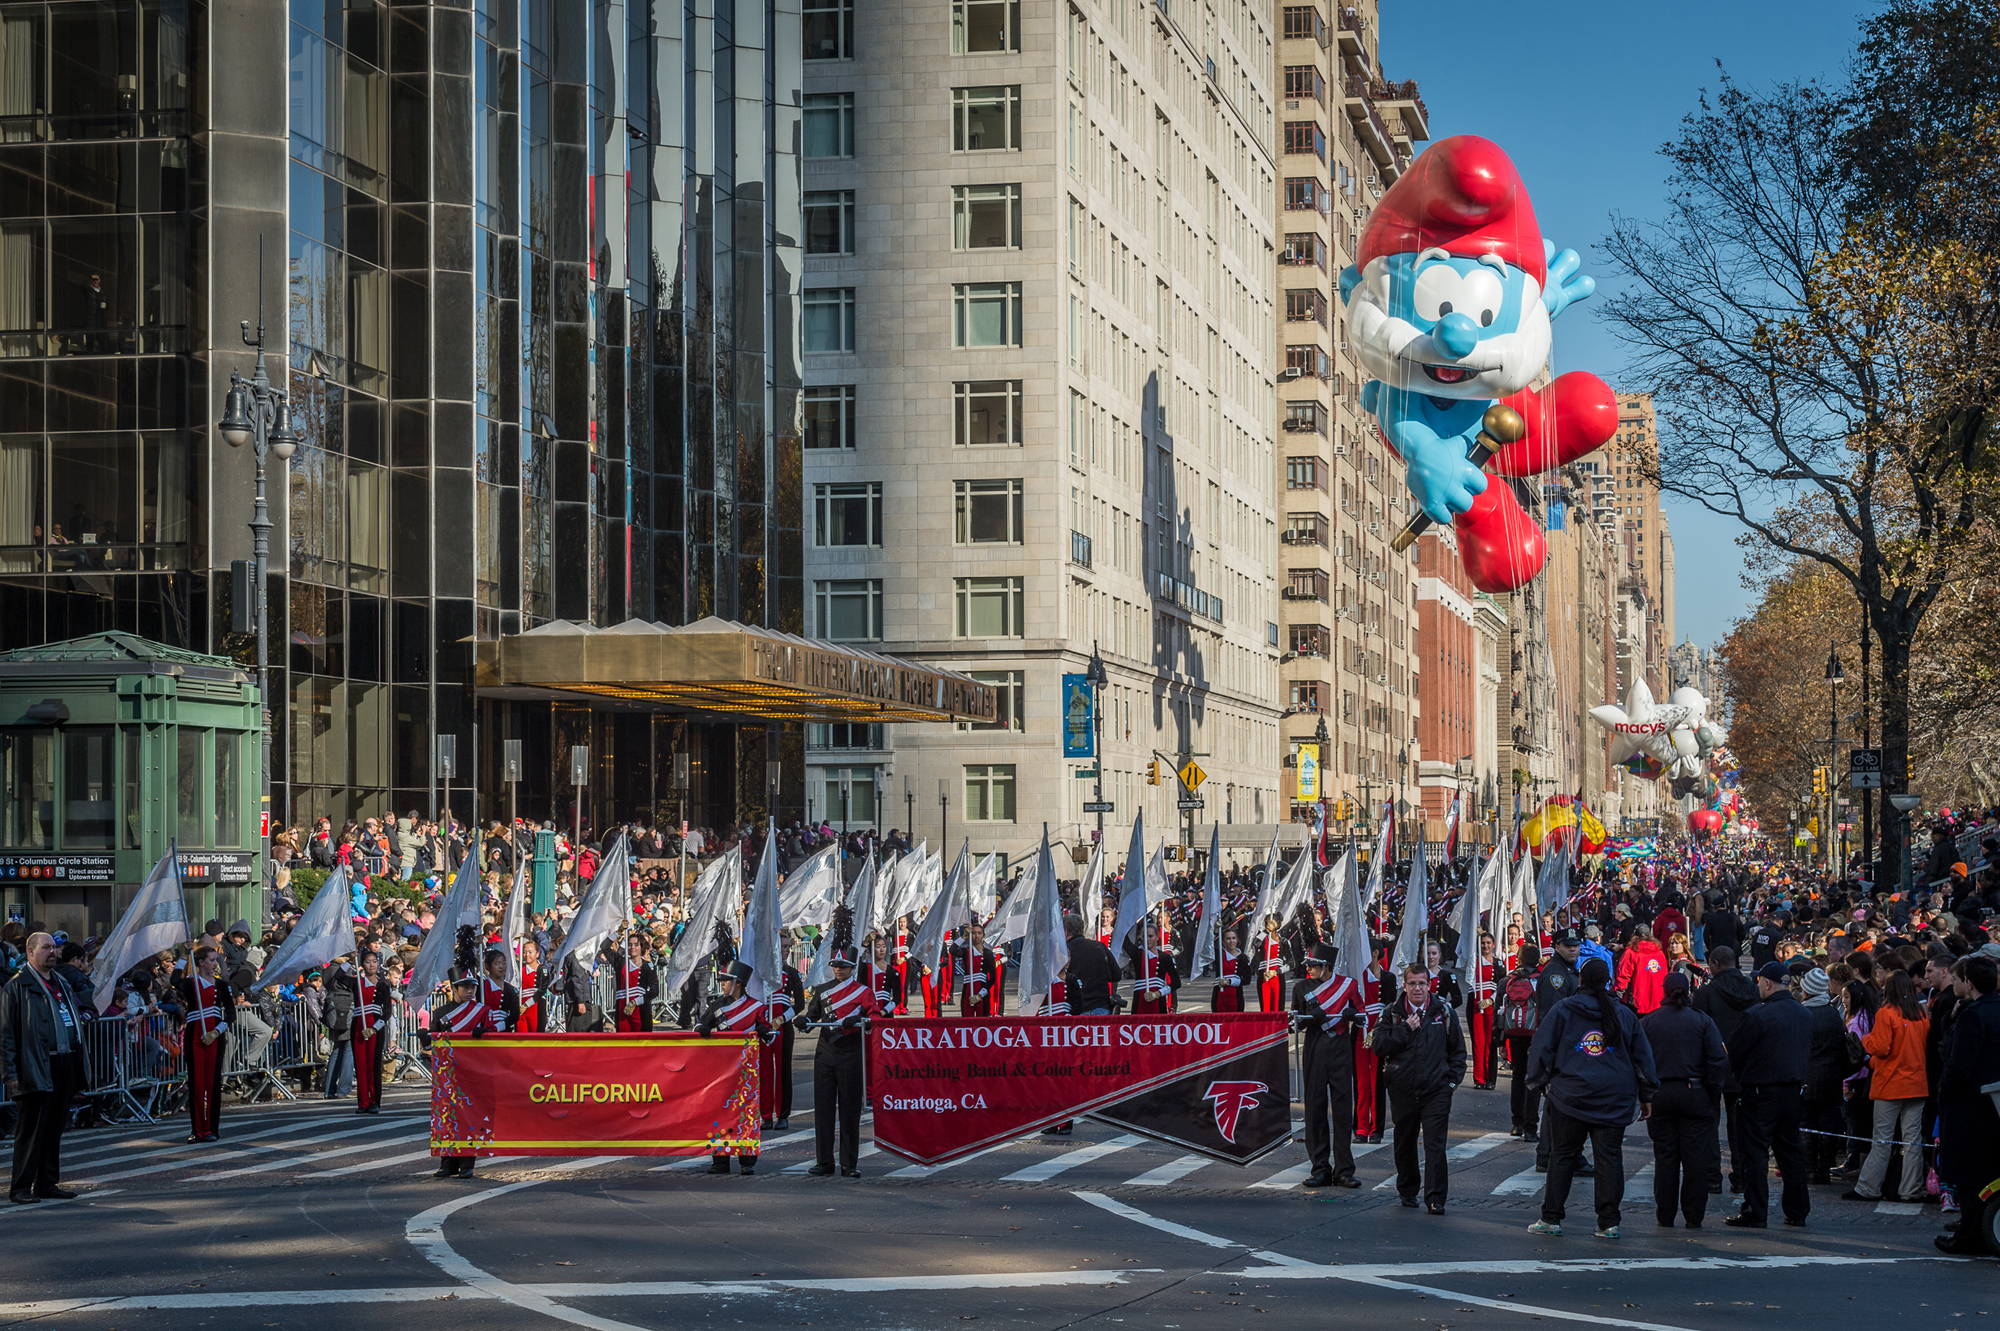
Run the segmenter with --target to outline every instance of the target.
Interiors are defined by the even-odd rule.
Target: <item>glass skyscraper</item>
[[[557,619],[612,626],[633,618],[679,626],[707,617],[803,633],[799,401],[800,19],[796,0],[622,4],[596,0],[484,0],[470,5],[311,0],[227,12],[198,0],[44,0],[0,5],[0,642],[13,647],[113,629],[252,662],[254,641],[231,631],[229,561],[248,557],[252,461],[213,431],[231,368],[250,369],[237,324],[259,321],[258,244],[272,378],[289,391],[302,446],[272,480],[275,529],[270,574],[274,808],[285,819],[436,806],[438,737],[458,737],[453,807],[471,813],[470,786],[499,791],[501,740],[521,740],[520,811],[568,817],[571,746],[588,747],[593,767],[584,822],[649,815],[721,825],[769,802],[769,761],[789,772],[777,802],[800,807],[801,728],[742,726],[525,693],[473,699],[474,646]],[[690,807],[673,795],[672,755],[691,756]]]

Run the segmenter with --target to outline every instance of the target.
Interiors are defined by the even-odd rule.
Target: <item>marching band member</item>
[[[1156,934],[1149,921],[1142,921],[1136,931],[1137,949],[1133,959],[1134,981],[1131,1010],[1133,1015],[1163,1014],[1173,1010],[1173,997],[1181,982],[1172,955],[1161,950],[1155,943]]]
[[[1263,924],[1263,933],[1259,940],[1257,971],[1259,986],[1260,1009],[1267,1012],[1278,1011],[1283,1006],[1284,984],[1283,947],[1281,932],[1282,921],[1276,913],[1266,915]]]
[[[1307,977],[1295,983],[1293,997],[1294,1024],[1303,1029],[1302,1063],[1306,1145],[1312,1169],[1303,1186],[1359,1188],[1350,1138],[1353,1126],[1355,1063],[1351,1032],[1363,1019],[1362,995],[1351,978],[1333,974],[1338,949],[1323,943],[1311,949],[1306,959]]]
[[[1211,1012],[1244,1012],[1244,984],[1252,969],[1250,961],[1235,944],[1237,935],[1232,934],[1230,945],[1225,945],[1219,973],[1211,998]]]
[[[1373,940],[1373,955],[1362,982],[1363,1021],[1354,1025],[1355,1109],[1354,1116],[1354,1141],[1380,1142],[1386,1107],[1386,1087],[1379,1077],[1379,1060],[1368,1042],[1385,1009],[1396,997],[1396,981],[1388,971],[1388,955],[1394,940],[1380,935]]]
[[[720,994],[712,997],[697,1026],[700,1035],[708,1036],[719,1030],[726,1033],[758,1036],[761,1065],[770,1030],[771,1005],[759,1002],[747,994],[747,984],[754,971],[749,965],[738,960],[719,979]],[[760,1065],[760,1106],[767,1121],[775,1088],[768,1085]],[[730,1171],[728,1153],[713,1154],[709,1174],[726,1176]],[[743,1176],[753,1176],[759,1156],[750,1154],[742,1156],[740,1170]]]
[[[540,971],[540,955],[538,946],[533,939],[525,939],[520,946],[522,984],[517,992],[519,1015],[515,1029],[522,1032],[538,1032],[542,1029],[543,1001],[545,986]]]
[[[994,954],[984,946],[984,932],[982,924],[974,923],[967,926],[965,942],[954,954],[954,970],[962,963],[963,971],[959,978],[961,1018],[985,1018],[993,1015],[992,988],[995,973]]]
[[[908,1012],[907,996],[909,991],[910,936],[907,928],[909,916],[899,916],[896,922],[894,944],[891,956],[891,964],[895,972],[897,1000],[892,1015],[905,1016]]]
[[[881,1015],[871,991],[854,980],[858,958],[852,946],[837,947],[830,962],[836,979],[814,990],[804,1018],[808,1024],[822,1024],[814,1064],[816,1163],[806,1172],[819,1177],[833,1174],[837,1124],[841,1176],[857,1178],[863,1078],[864,1021]],[[841,931],[836,922],[836,941]]]
[[[1473,1074],[1476,1087],[1490,1089],[1496,1084],[1495,1055],[1495,1014],[1501,968],[1497,962],[1495,941],[1491,935],[1481,932],[1478,941],[1478,956],[1472,968],[1467,1006],[1468,1018],[1467,1024],[1472,1042]]]
[[[481,980],[480,995],[490,1010],[493,1029],[498,1032],[518,1030],[522,1010],[521,991],[505,980],[507,959],[505,952],[497,948],[486,950],[483,957],[484,974]]]
[[[381,1098],[381,1036],[386,1028],[391,994],[380,978],[380,958],[372,951],[361,954],[359,972],[346,972],[336,977],[335,982],[349,989],[353,998],[352,1045],[358,1114],[379,1114]],[[467,980],[476,986],[476,978]]]
[[[441,1034],[453,1037],[477,1037],[497,1031],[490,1006],[477,997],[481,982],[478,977],[468,974],[459,977],[452,982],[452,1003],[435,1014],[431,1030],[433,1037]],[[476,1158],[472,1154],[457,1155],[446,1153],[441,1156],[434,1178],[472,1177]]]
[[[652,1005],[660,990],[656,970],[645,954],[645,935],[634,929],[628,934],[623,955],[619,958],[617,978],[618,987],[615,995],[616,1029],[621,1032],[650,1032],[653,1028]]]
[[[223,1068],[230,1028],[227,1017],[234,1012],[234,997],[226,981],[219,977],[220,951],[205,945],[194,950],[194,971],[173,981],[184,1011],[183,1044],[188,1069],[187,1082],[191,1130],[188,1143],[205,1143],[219,1139],[219,1111]]]

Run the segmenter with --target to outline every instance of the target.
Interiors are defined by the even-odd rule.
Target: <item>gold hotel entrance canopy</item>
[[[996,689],[958,673],[935,669],[842,644],[821,642],[711,617],[681,628],[634,619],[610,628],[559,620],[519,634],[477,644],[476,687],[482,695],[504,697],[556,697],[579,694],[636,705],[751,720],[825,722],[909,722],[992,721],[996,715]]]

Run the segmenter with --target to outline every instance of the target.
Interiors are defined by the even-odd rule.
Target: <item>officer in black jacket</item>
[[[1539,1025],[1557,1005],[1581,991],[1580,973],[1578,967],[1582,938],[1574,929],[1564,929],[1553,937],[1550,956],[1537,976],[1535,999]],[[1550,1157],[1551,1145],[1548,1132],[1541,1132],[1536,1140],[1536,1168],[1546,1173]],[[1531,1088],[1527,1094],[1535,1098],[1528,1101],[1523,1117],[1524,1122],[1534,1121],[1539,1107],[1539,1092]],[[1594,1167],[1587,1158],[1578,1166],[1576,1174],[1587,1177],[1594,1175]]]
[[[1773,960],[1756,973],[1762,1002],[1745,1013],[1728,1048],[1729,1060],[1742,1086],[1742,1124],[1739,1138],[1745,1157],[1738,1170],[1744,1197],[1741,1211],[1724,1222],[1731,1227],[1765,1228],[1769,1201],[1768,1160],[1775,1153],[1783,1184],[1782,1207],[1788,1225],[1803,1225],[1810,1210],[1809,1165],[1803,1143],[1803,1086],[1807,1079],[1813,1020],[1790,992],[1788,967]]]
[[[1677,1211],[1690,1229],[1703,1226],[1710,1180],[1719,1160],[1719,1102],[1729,1066],[1721,1036],[1713,1020],[1690,1005],[1691,978],[1677,971],[1666,976],[1663,1005],[1640,1022],[1650,1044],[1659,1081],[1647,1126],[1654,1150],[1656,1215],[1659,1226],[1672,1228]]]
[[[1466,1048],[1456,1011],[1431,994],[1429,969],[1421,961],[1404,967],[1403,999],[1386,1009],[1370,1044],[1380,1060],[1394,1129],[1393,1151],[1397,1167],[1397,1186],[1404,1206],[1415,1208],[1420,1183],[1430,1215],[1443,1215],[1447,1190],[1446,1144],[1452,1096],[1466,1072]],[[1424,1169],[1420,1180],[1418,1170],[1418,1138],[1421,1133]]]

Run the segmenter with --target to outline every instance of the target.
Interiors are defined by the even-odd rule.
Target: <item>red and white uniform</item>
[[[635,963],[627,956],[619,959],[618,987],[614,995],[616,1010],[616,1030],[623,1032],[638,1032],[650,1030],[650,1002],[645,983],[646,964],[642,961]]]
[[[901,997],[894,1007],[895,1016],[907,1015],[907,995],[909,991],[909,935],[899,921],[891,954],[892,967],[896,970],[899,981],[897,992]]]
[[[1476,1085],[1493,1085],[1495,1078],[1493,1038],[1498,997],[1498,968],[1493,960],[1482,958],[1474,964],[1471,991],[1468,997],[1470,1034],[1472,1045],[1473,1076]]]
[[[954,950],[955,969],[962,966],[962,973],[958,976],[961,1012],[961,1018],[985,1018],[993,1015],[992,988],[995,972],[993,955],[988,949],[972,947],[969,943]]]
[[[489,1010],[493,1031],[504,1032],[509,1028],[506,1007],[507,983],[481,975],[481,1000]]]
[[[1172,1010],[1172,988],[1167,967],[1160,952],[1149,948],[1141,951],[1134,983],[1131,1011],[1133,1015],[1163,1014]]]
[[[1283,963],[1281,942],[1277,936],[1267,933],[1259,938],[1258,980],[1261,1010],[1268,1012],[1280,1011],[1284,1004]]]
[[[1384,1008],[1381,977],[1368,973],[1361,984],[1361,1009],[1364,1019],[1353,1032],[1356,1100],[1353,1129],[1357,1135],[1372,1136],[1383,1129],[1378,1114],[1379,1092],[1379,1061],[1368,1042],[1381,1018]]]
[[[1362,1012],[1363,1004],[1360,989],[1351,978],[1340,975],[1332,975],[1325,981],[1311,989],[1305,994],[1305,1003],[1328,1019],[1336,1019],[1346,1012]]]
[[[381,1036],[386,1028],[387,998],[379,981],[370,981],[363,972],[355,972],[352,982],[355,1000],[352,1033],[352,1047],[357,1093],[357,1111],[369,1111],[378,1107],[381,1099]]]
[[[432,1030],[434,1035],[470,1036],[499,1032],[500,1028],[494,1019],[490,1008],[484,1001],[467,1001],[453,1004],[437,1013],[433,1020]]]
[[[230,1012],[224,1005],[234,1006],[224,983],[206,979],[197,974],[190,975],[182,994],[187,1003],[183,1045],[188,1071],[187,1086],[192,1137],[211,1137],[219,1133],[219,1112],[222,1072],[226,1054]],[[216,1037],[211,1044],[203,1038],[211,1034]]]
[[[539,1032],[541,1018],[537,990],[537,975],[523,968],[519,995],[519,1019],[517,1029],[522,1032]]]
[[[1211,1001],[1211,1010],[1215,1012],[1241,1012],[1245,1010],[1243,989],[1247,962],[1240,954],[1228,954],[1223,957],[1220,971]]]
[[[1038,1015],[1046,1017],[1070,1016],[1070,1006],[1067,998],[1066,983],[1060,976],[1052,980],[1047,1000]]]

